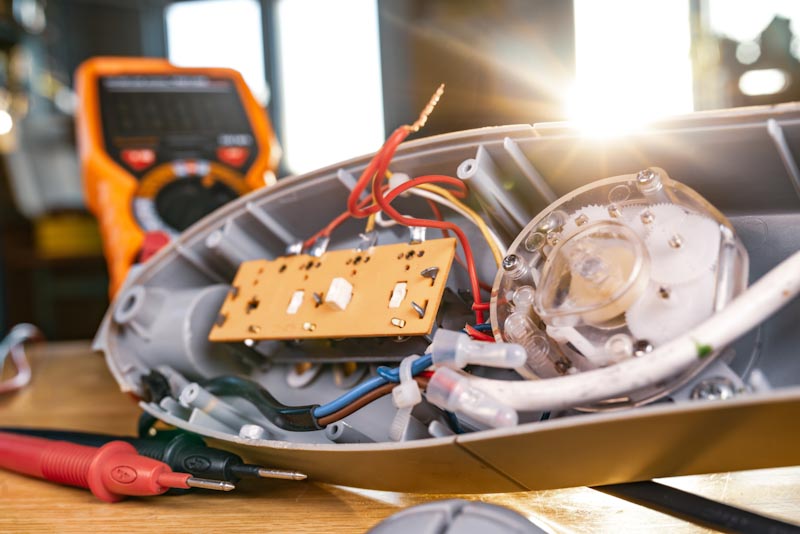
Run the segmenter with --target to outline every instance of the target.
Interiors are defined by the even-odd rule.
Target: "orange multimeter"
[[[266,113],[253,97],[240,74],[234,70],[221,68],[180,68],[163,59],[101,57],[87,60],[76,71],[76,87],[79,103],[76,124],[87,205],[99,220],[111,282],[110,289],[112,296],[121,285],[131,265],[144,259],[199,219],[234,198],[274,181],[274,171],[280,151]]]

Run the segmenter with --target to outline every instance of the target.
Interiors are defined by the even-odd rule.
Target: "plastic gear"
[[[651,282],[642,295],[628,310],[625,315],[629,330],[635,338],[648,341],[656,346],[666,343],[694,327],[712,314],[716,285],[714,273],[709,270],[693,281],[684,284],[668,286]]]
[[[652,280],[662,284],[679,284],[688,282],[700,277],[711,270],[718,258],[720,235],[719,224],[708,218],[695,214],[686,214],[679,206],[674,206],[684,214],[680,216],[673,210],[655,210],[660,206],[652,206],[655,217],[653,228],[645,241],[650,258]]]

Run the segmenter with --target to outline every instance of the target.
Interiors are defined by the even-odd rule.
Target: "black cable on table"
[[[593,489],[705,527],[725,532],[748,534],[769,534],[800,533],[800,526],[764,516],[715,501],[653,481],[638,482],[597,486]]]

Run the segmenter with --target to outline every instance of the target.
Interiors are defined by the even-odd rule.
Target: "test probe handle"
[[[131,495],[137,496],[158,495],[173,487],[190,488],[191,475],[173,472],[166,464],[139,455],[132,445],[119,441],[113,441],[99,448],[10,433],[0,432],[0,467],[30,476],[68,485],[90,489],[95,496],[107,502],[115,502]]]

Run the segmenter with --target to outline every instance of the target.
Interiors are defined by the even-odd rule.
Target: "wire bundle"
[[[406,216],[398,212],[392,205],[392,201],[402,194],[408,192],[454,209],[476,224],[486,239],[498,264],[502,257],[500,241],[474,211],[459,201],[467,195],[466,185],[459,179],[443,175],[429,175],[417,177],[390,189],[385,184],[389,165],[397,148],[411,133],[416,132],[424,125],[443,92],[445,86],[441,84],[414,124],[399,126],[390,136],[359,177],[348,198],[347,210],[304,243],[307,248],[318,239],[329,236],[334,229],[349,218],[369,218],[369,229],[380,211],[401,225],[440,229],[444,232],[453,232],[461,244],[475,304],[476,322],[483,322],[484,304],[481,297],[481,284],[478,278],[473,253],[466,235],[456,224],[443,220],[437,208],[434,220]],[[359,200],[370,185],[370,195],[363,200]]]

